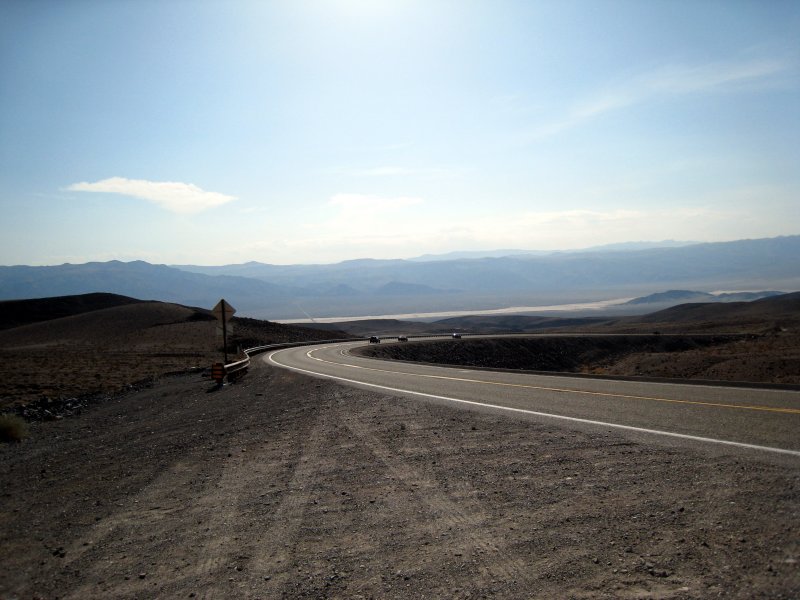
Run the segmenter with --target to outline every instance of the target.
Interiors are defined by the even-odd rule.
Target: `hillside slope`
[[[129,299],[129,303],[32,323],[0,331],[0,406],[29,402],[41,397],[56,398],[98,392],[112,392],[132,383],[168,372],[207,367],[223,358],[222,337],[215,318],[207,311],[169,303]],[[228,348],[234,357],[238,347],[348,337],[343,332],[318,330],[233,317]],[[34,312],[16,318],[29,321],[42,315],[51,316],[62,307],[81,305],[80,298],[55,298],[31,303]]]
[[[687,303],[642,316],[620,319],[608,325],[608,329],[613,329],[637,331],[656,328],[662,331],[698,331],[765,332],[771,330],[794,329],[800,328],[800,291],[747,302],[715,303]]]
[[[110,293],[89,293],[78,295],[50,298],[44,298],[0,301],[0,330],[84,313],[111,307],[138,303],[143,301],[137,299]]]

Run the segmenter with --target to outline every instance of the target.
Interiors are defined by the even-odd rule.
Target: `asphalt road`
[[[697,446],[712,450],[758,453],[794,463],[800,459],[800,392],[793,391],[662,383],[621,381],[447,368],[370,359],[349,354],[349,350],[365,342],[348,343],[293,348],[272,352],[263,359],[270,363],[304,373],[338,380],[345,383],[435,402],[451,403],[474,409],[497,411],[564,427],[613,430],[650,442]]]

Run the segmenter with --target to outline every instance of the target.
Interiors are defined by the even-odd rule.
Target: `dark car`
[[[453,333],[452,336],[453,339],[461,339],[462,335],[459,333]]]
[[[397,338],[399,342],[406,342],[408,341],[408,337],[402,335]]]
[[[381,341],[379,337],[377,336],[371,336],[369,339],[369,343],[380,343]]]

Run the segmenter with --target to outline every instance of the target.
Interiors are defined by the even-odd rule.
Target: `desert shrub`
[[[0,415],[0,442],[18,442],[29,435],[28,426],[24,419],[16,415],[10,414]]]

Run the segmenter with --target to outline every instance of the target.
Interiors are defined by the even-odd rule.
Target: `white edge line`
[[[800,451],[751,444],[666,431],[643,428],[620,424],[566,416],[492,404],[390,387],[316,372],[296,367],[285,365],[274,360],[273,356],[282,350],[278,350],[269,354],[267,358],[270,362],[279,367],[310,375],[383,390],[402,394],[418,396],[493,409],[567,421],[600,426],[683,439],[707,443],[712,443],[800,457]]]

